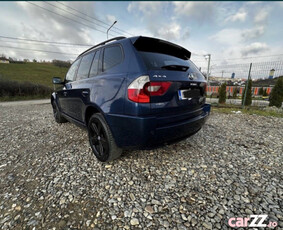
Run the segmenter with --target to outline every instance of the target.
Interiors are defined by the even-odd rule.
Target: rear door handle
[[[82,95],[85,97],[90,94],[89,93],[89,92],[84,90],[83,92],[82,90]]]

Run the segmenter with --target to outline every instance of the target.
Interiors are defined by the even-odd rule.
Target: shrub
[[[233,99],[235,99],[237,98],[238,89],[239,88],[235,87],[233,93],[233,97],[232,95]]]
[[[64,61],[53,59],[55,60],[52,60],[53,65],[60,67],[60,68],[63,67],[69,68],[71,65],[72,64],[68,61]]]
[[[270,101],[269,106],[275,106],[279,108],[281,107],[283,99],[283,77],[280,77],[277,81],[271,92],[270,97]]]
[[[0,80],[0,97],[6,97],[25,96],[44,96],[42,97],[48,96],[51,94],[52,90],[51,88],[41,85],[37,84],[33,84],[29,82],[20,82],[5,80]]]
[[[242,105],[246,106],[250,106],[252,103],[252,81],[251,79],[247,81],[245,87],[244,92],[242,98]],[[246,99],[245,99],[245,95],[246,95]],[[245,105],[244,103],[244,99],[245,101]]]
[[[219,102],[220,104],[224,104],[226,101],[226,83],[224,83],[220,86],[219,91]]]
[[[263,95],[264,90],[262,86],[259,90],[258,95]]]
[[[268,96],[267,91],[267,89],[264,89],[262,96]]]

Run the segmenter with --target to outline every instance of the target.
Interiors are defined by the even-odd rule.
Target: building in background
[[[274,75],[275,69],[271,69],[269,75],[268,79],[269,77],[269,79],[273,79]]]
[[[11,63],[10,62],[9,59],[8,59],[4,57],[0,57],[0,63],[7,64]]]

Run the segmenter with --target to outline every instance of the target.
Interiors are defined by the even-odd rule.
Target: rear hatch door
[[[155,96],[151,96],[150,100],[151,104],[151,114],[159,114],[160,116],[179,115],[186,113],[192,113],[192,115],[198,115],[194,113],[201,112],[200,109],[205,102],[205,94],[206,82],[204,77],[202,74],[189,58],[191,53],[187,50],[177,45],[157,39],[147,38],[141,37],[135,41],[134,45],[142,59],[146,67],[151,82],[170,82],[171,84],[167,91],[163,95]]]

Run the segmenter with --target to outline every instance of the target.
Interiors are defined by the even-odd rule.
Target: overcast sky
[[[203,55],[210,53],[214,61],[221,60],[224,64],[226,59],[235,59],[245,57],[264,56],[283,54],[282,40],[283,36],[283,2],[266,2],[60,2],[65,5],[55,2],[31,2],[60,15],[57,15],[31,4],[27,2],[0,2],[0,36],[15,37],[48,41],[82,44],[96,44],[106,40],[106,29],[117,19],[117,24],[111,29],[109,37],[139,35],[151,36],[165,39],[183,46],[192,52],[192,58],[198,66],[205,65],[206,61]],[[74,60],[78,54],[88,47],[56,45],[22,42],[0,38],[1,43],[0,52],[12,57],[50,60],[55,59]],[[68,54],[49,53],[30,51],[11,48],[5,48],[2,46],[67,53]],[[89,16],[82,15],[66,6],[71,7]],[[277,59],[274,55],[271,60]],[[79,17],[73,15],[78,13]],[[83,20],[84,17],[89,21]]]

